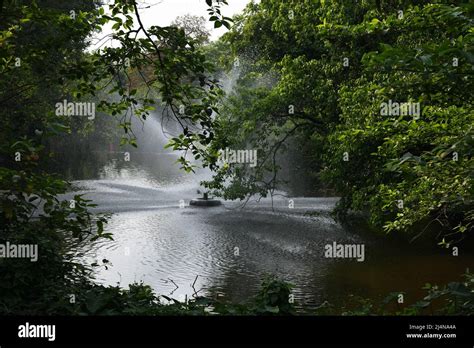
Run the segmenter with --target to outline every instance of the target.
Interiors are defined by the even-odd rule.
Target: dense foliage
[[[227,146],[258,149],[259,159],[257,168],[223,165],[207,186],[227,198],[242,198],[255,193],[265,195],[281,186],[279,156],[286,151],[293,157],[293,165],[303,167],[313,178],[313,186],[331,186],[342,198],[339,204],[339,213],[343,214],[351,210],[367,212],[372,223],[389,231],[409,231],[413,239],[427,228],[443,230],[438,242],[446,245],[464,239],[474,228],[473,147],[474,110],[472,106],[474,47],[473,6],[466,1],[289,1],[263,0],[258,4],[250,4],[244,16],[236,17],[236,26],[215,46],[233,53],[230,59],[220,56],[233,83],[216,131],[215,150]],[[384,111],[383,103],[406,103],[406,106],[419,104],[419,109],[393,109],[391,115]]]

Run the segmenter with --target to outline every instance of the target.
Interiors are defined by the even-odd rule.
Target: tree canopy
[[[221,115],[215,143],[230,143],[237,148],[249,147],[258,149],[259,163],[256,169],[233,166],[222,166],[208,187],[229,198],[243,198],[252,193],[267,194],[279,186],[277,154],[296,146],[304,156],[297,160],[305,162],[315,179],[314,185],[331,185],[341,197],[339,212],[343,213],[351,210],[369,212],[371,222],[389,231],[411,231],[413,238],[430,225],[441,225],[446,233],[438,241],[445,244],[462,238],[473,229],[473,114],[472,102],[474,53],[473,48],[473,6],[466,1],[289,1],[263,0],[258,4],[249,4],[244,15],[235,19],[235,25],[222,41],[228,44],[230,58],[220,57],[226,62],[231,75],[236,73],[234,61],[239,61],[238,78],[225,104],[225,111]],[[393,102],[421,107],[418,116],[405,112],[383,113],[382,105]]]

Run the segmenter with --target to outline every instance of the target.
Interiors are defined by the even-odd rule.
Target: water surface
[[[362,229],[344,228],[328,215],[338,198],[279,197],[249,201],[243,208],[241,202],[224,202],[223,206],[208,208],[188,206],[189,200],[196,197],[200,181],[208,178],[209,173],[185,174],[174,163],[177,157],[170,154],[149,155],[134,155],[134,161],[125,163],[119,154],[109,154],[108,163],[99,170],[96,179],[78,180],[74,182],[78,189],[74,194],[83,193],[97,204],[96,212],[113,212],[106,230],[114,234],[114,241],[101,240],[88,247],[88,261],[108,259],[111,266],[98,271],[97,278],[101,283],[126,287],[129,283],[142,281],[152,286],[157,293],[180,299],[198,294],[236,301],[244,301],[256,293],[262,278],[267,274],[272,274],[295,285],[294,294],[300,305],[316,306],[325,301],[339,304],[350,294],[374,297],[382,296],[394,291],[404,291],[408,302],[422,295],[421,287],[427,282],[442,283],[458,279],[468,266],[473,264],[473,257],[468,255],[452,256],[445,250],[410,246],[368,233]],[[358,262],[354,259],[333,259],[324,257],[324,246],[333,242],[365,245],[365,262]],[[294,208],[289,208],[289,199],[294,200]]]

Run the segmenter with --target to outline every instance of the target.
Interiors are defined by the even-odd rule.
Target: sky
[[[176,17],[188,14],[199,16],[204,16],[207,20],[209,17],[207,11],[208,6],[204,0],[138,0],[140,16],[145,26],[149,27],[153,25],[164,26],[170,25]],[[228,5],[221,6],[221,12],[224,16],[231,17],[236,14],[241,13],[245,7],[252,0],[228,0]],[[213,22],[208,22],[207,26],[211,34],[211,40],[216,40],[228,30],[224,27],[213,29]],[[110,24],[105,27],[102,33],[97,35],[96,38],[99,39],[112,32]],[[93,49],[99,45],[105,43],[103,41],[93,45]],[[109,6],[105,6],[106,12]]]

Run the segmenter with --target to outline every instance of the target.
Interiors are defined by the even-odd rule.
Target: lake
[[[99,206],[93,211],[114,213],[105,229],[114,235],[114,241],[100,240],[87,247],[86,262],[105,259],[110,261],[108,269],[102,268],[97,271],[97,282],[125,287],[130,283],[144,281],[158,293],[182,300],[196,295],[204,295],[227,300],[242,302],[255,294],[263,277],[269,273],[295,285],[293,293],[299,306],[315,307],[326,301],[340,305],[349,294],[380,299],[392,291],[404,291],[406,302],[412,302],[424,293],[421,288],[426,282],[442,284],[459,279],[469,265],[474,265],[474,256],[462,253],[454,257],[449,250],[418,245],[409,245],[405,242],[367,231],[364,227],[345,227],[335,221],[329,213],[339,199],[330,197],[279,197],[250,200],[245,206],[240,202],[226,201],[219,207],[201,207],[189,206],[189,201],[198,196],[199,181],[209,178],[209,172],[203,171],[193,174],[183,173],[174,162],[177,157],[170,153],[131,153],[131,162],[124,162],[122,152],[111,152],[103,155],[105,165],[97,165],[97,170],[87,170],[88,177],[73,182],[77,190],[64,198],[80,193],[93,200]],[[364,245],[364,260],[325,257],[325,246],[334,244]],[[82,162],[74,162],[80,167]]]

